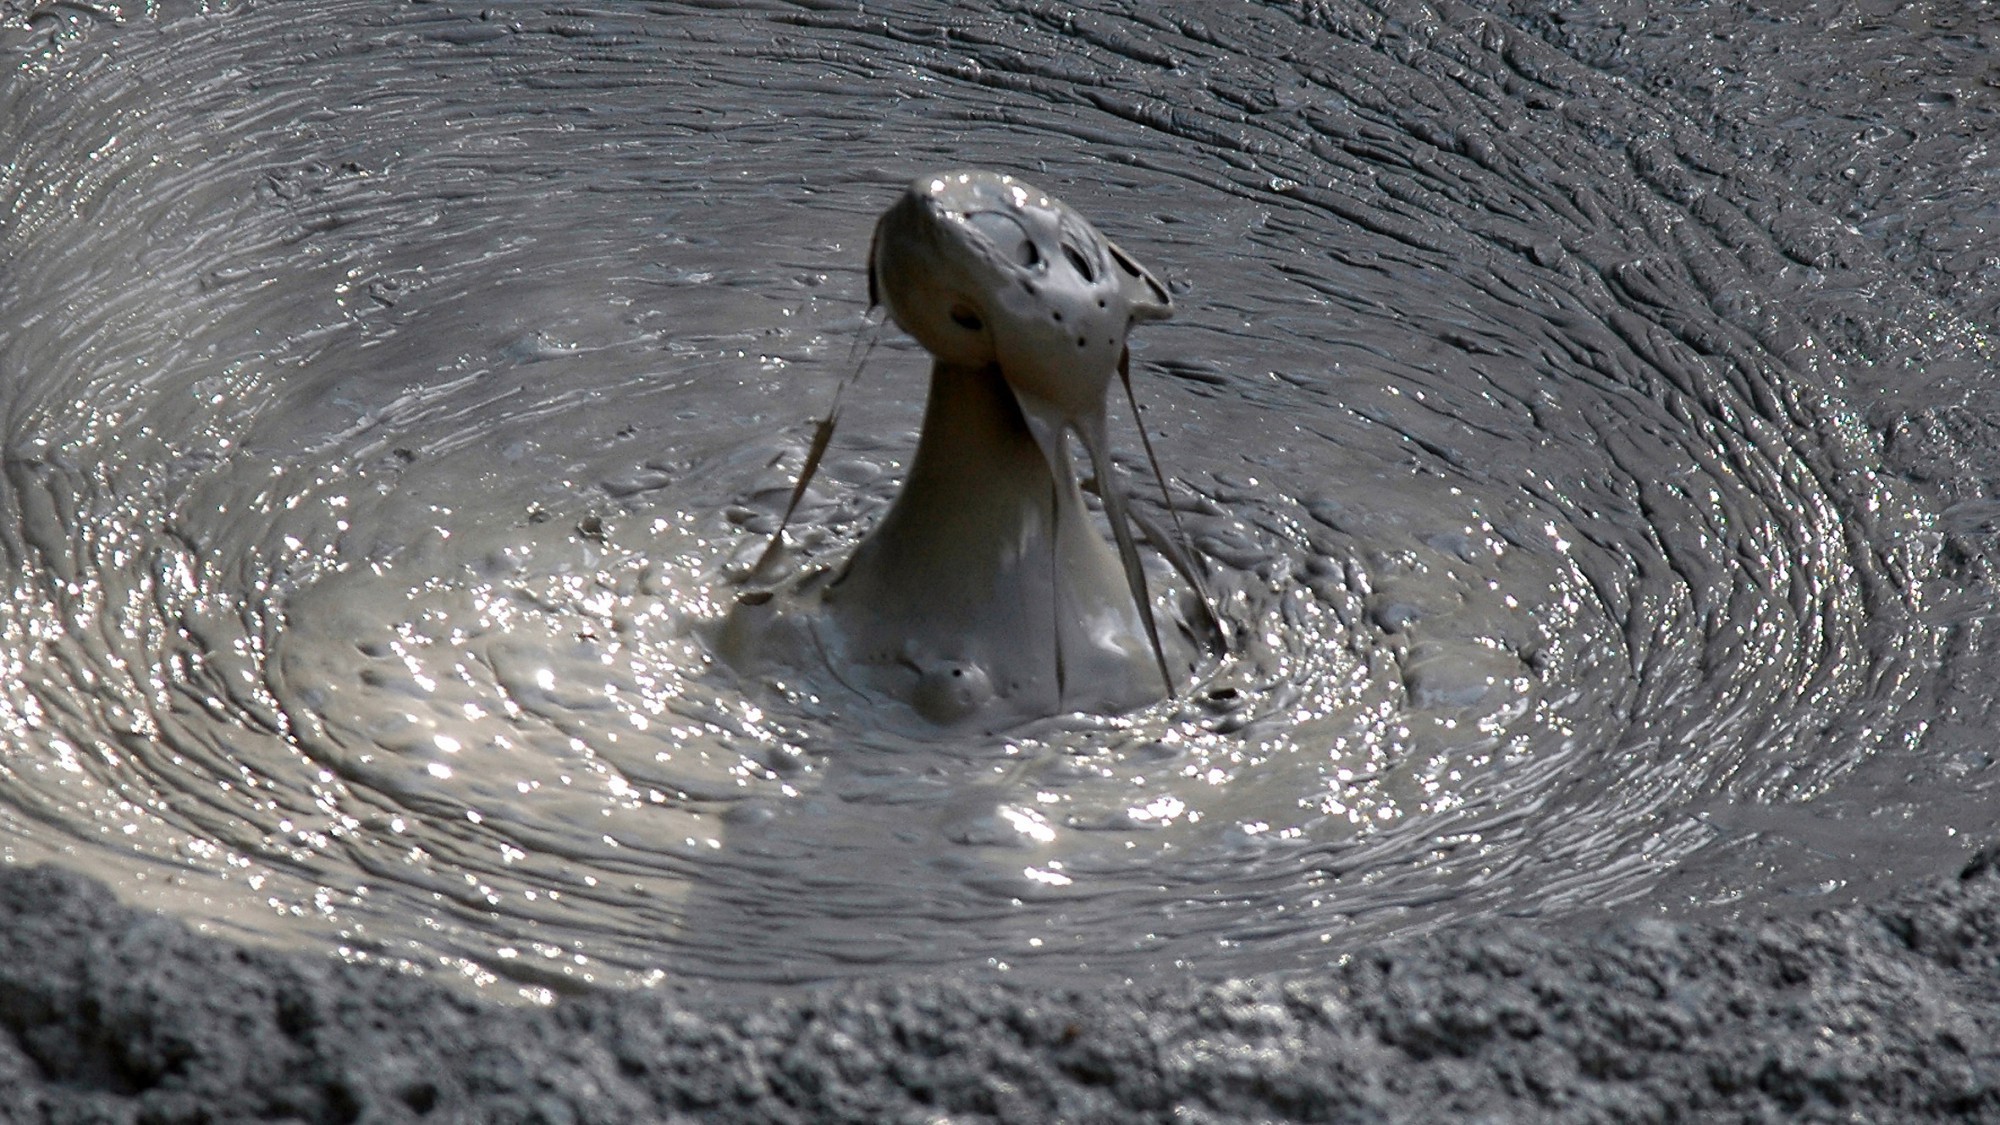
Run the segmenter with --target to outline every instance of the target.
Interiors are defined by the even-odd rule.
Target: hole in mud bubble
[[[1095,271],[1091,264],[1084,256],[1081,251],[1067,243],[1063,243],[1061,248],[1065,256],[1078,275],[1087,283],[1092,283],[1096,280]]]

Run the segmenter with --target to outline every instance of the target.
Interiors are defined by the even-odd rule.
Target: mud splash
[[[687,978],[763,982],[987,964],[1053,973],[1227,972],[1309,963],[1354,940],[1476,914],[1576,909],[1637,898],[1716,839],[1713,809],[1805,803],[1873,756],[1917,741],[1931,538],[1856,409],[1885,376],[1946,362],[1959,328],[1883,319],[1888,279],[1840,227],[1785,197],[1651,103],[1478,13],[1382,4],[1054,18],[1002,4],[935,22],[921,10],[604,13],[347,4],[175,15],[76,38],[65,25],[16,34],[0,108],[19,153],[0,169],[1,540],[12,590],[0,618],[0,841],[12,863],[54,856],[222,932],[440,972],[501,993]],[[992,738],[937,742],[896,734],[786,683],[742,683],[712,662],[707,633],[773,526],[816,410],[862,322],[867,231],[885,200],[919,167],[972,161],[1031,174],[1163,271],[1182,312],[1134,348],[1144,415],[1243,647],[1185,698],[1116,719],[1065,717]],[[868,375],[802,519],[807,553],[839,558],[883,511],[914,440],[924,358],[890,346]]]

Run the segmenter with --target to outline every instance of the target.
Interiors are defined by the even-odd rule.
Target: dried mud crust
[[[1521,926],[1463,930],[1361,952],[1315,980],[1153,984],[1080,994],[963,978],[846,985],[730,1004],[651,992],[589,996],[540,1010],[494,1007],[417,978],[229,946],[115,905],[105,887],[49,868],[0,872],[0,1100],[9,1121],[925,1121],[1876,1120],[2000,1120],[2000,875],[1990,848],[1958,874],[1876,906],[1739,928],[1648,923],[1576,937]]]

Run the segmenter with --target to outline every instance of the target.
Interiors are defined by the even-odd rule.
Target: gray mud
[[[1493,923],[1356,951],[1306,977],[1209,982],[1181,979],[1067,992],[953,976],[827,986],[757,1003],[613,992],[565,1001],[550,1009],[498,1008],[421,980],[331,961],[241,950],[113,905],[106,889],[51,868],[0,873],[0,1091],[15,1121],[1025,1122],[1250,1121],[1899,1121],[2000,1119],[2000,875],[1985,857],[1956,876],[1918,886],[1884,904],[1799,919],[1720,927],[1650,921],[1580,937]]]
[[[54,7],[6,16],[4,268],[0,268],[1,546],[16,575],[0,630],[3,882],[0,1072],[19,1120],[1211,1120],[2000,1119],[1997,880],[1975,851],[1995,839],[2000,495],[1995,18],[1964,6],[1328,5],[971,8],[951,15],[779,5],[689,11]],[[1173,282],[1184,315],[1134,354],[1150,427],[1246,646],[1181,706],[951,748],[909,743],[774,684],[733,682],[710,667],[699,627],[773,517],[811,416],[859,328],[866,223],[908,174],[938,162],[1002,165],[1061,194]],[[810,508],[810,551],[834,558],[886,503],[915,409],[880,393]],[[920,358],[894,345],[863,389],[914,381]]]

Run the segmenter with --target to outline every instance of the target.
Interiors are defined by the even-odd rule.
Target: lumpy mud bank
[[[584,9],[334,4],[7,12],[0,98],[0,554],[0,828],[15,949],[63,948],[7,979],[5,1074],[51,1114],[411,1115],[481,1097],[537,1104],[477,1061],[507,1043],[554,1113],[788,1107],[802,1117],[1276,1115],[1487,1110],[1994,1111],[1991,877],[1971,857],[1995,830],[1993,581],[2000,544],[1994,25],[1958,8],[1731,13],[1396,5]],[[779,520],[819,416],[866,333],[868,231],[917,171],[970,164],[1015,171],[1072,204],[1164,281],[1176,314],[1131,341],[1138,412],[1172,485],[1133,511],[1163,525],[1176,508],[1234,645],[1154,704],[942,737],[716,659],[715,632]],[[792,528],[799,558],[843,558],[883,517],[914,448],[926,356],[883,334]],[[1643,977],[1678,1033],[1592,1062],[1547,997],[1604,1020]],[[437,1047],[406,1075],[352,1068],[387,1026]],[[799,1061],[796,1083],[692,1061],[737,1050]],[[1733,1045],[1698,1084],[1655,1062],[1702,1039]],[[1293,1078],[1338,1057],[1356,1102]],[[282,1040],[298,1069],[264,1083],[260,1050]],[[169,1014],[206,1003],[248,1013],[223,1027]],[[55,867],[94,875],[143,916],[120,911]],[[1114,425],[1120,476],[1148,473]]]

